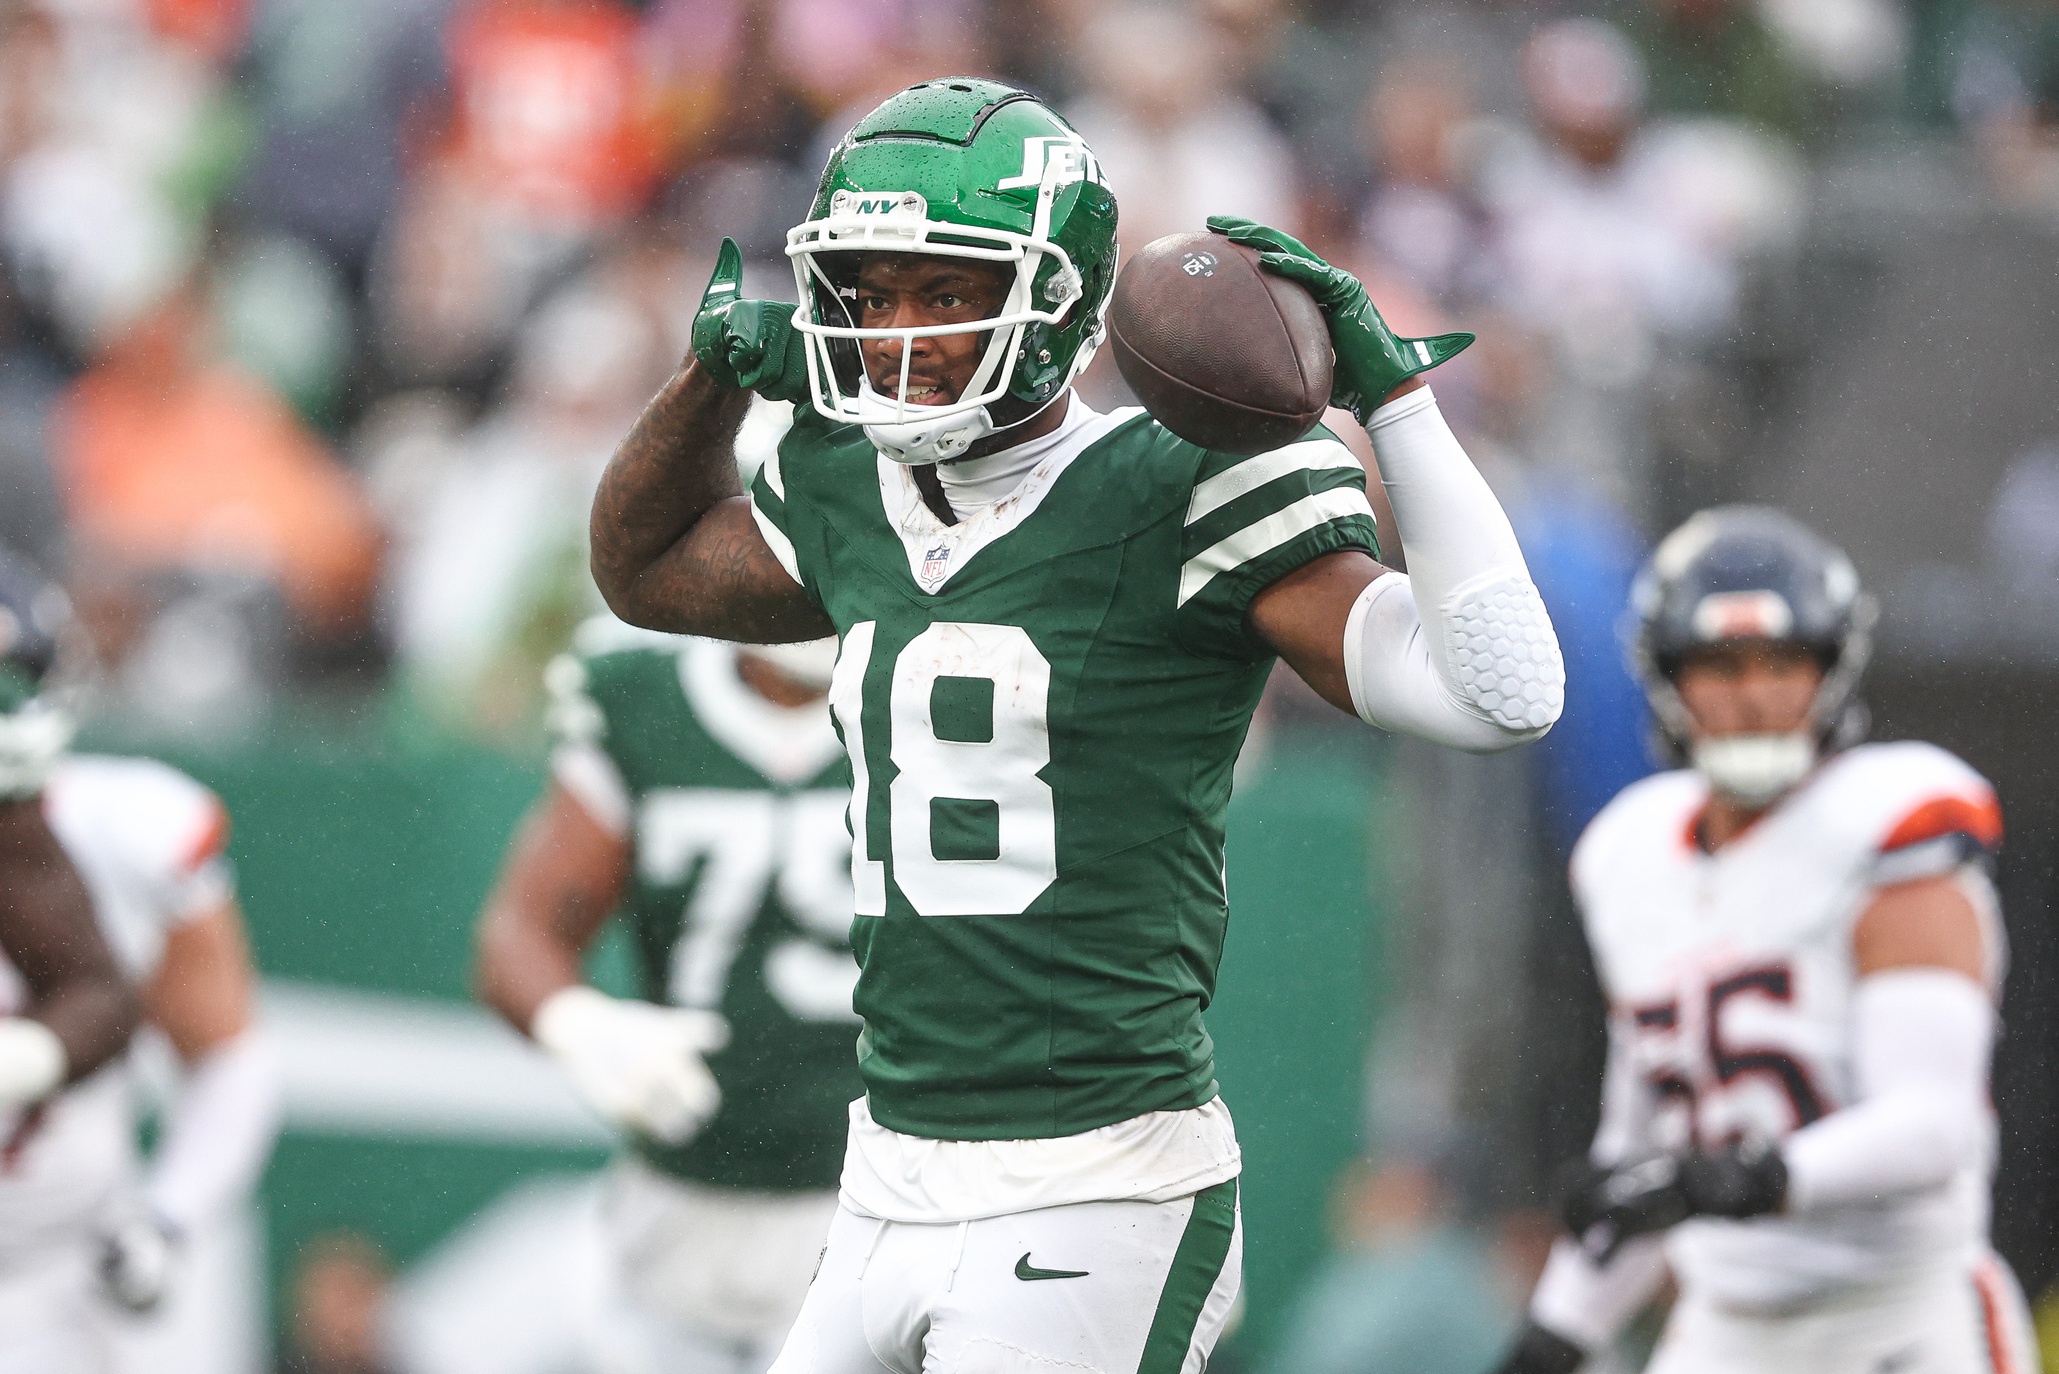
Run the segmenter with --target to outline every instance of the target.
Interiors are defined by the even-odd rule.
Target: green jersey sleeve
[[[596,821],[615,833],[627,834],[633,802],[621,740],[613,719],[626,692],[633,695],[654,652],[667,661],[677,652],[678,639],[631,627],[609,616],[600,616],[581,624],[570,647],[547,666],[545,676],[547,703],[545,723],[552,747],[551,772],[554,779],[569,790]]]
[[[817,558],[812,555],[819,544],[818,523],[805,500],[789,501],[783,466],[785,459],[819,439],[823,426],[811,410],[796,415],[795,424],[773,454],[768,457],[753,480],[750,495],[755,523],[782,567],[819,607],[822,603],[817,580]]]
[[[1209,452],[1199,466],[1185,516],[1174,634],[1187,650],[1209,657],[1249,660],[1264,658],[1272,651],[1248,632],[1244,617],[1254,597],[1269,584],[1320,556],[1353,548],[1378,557],[1375,523],[1366,495],[1366,474],[1358,458],[1329,430],[1320,427],[1297,443],[1255,457]]]

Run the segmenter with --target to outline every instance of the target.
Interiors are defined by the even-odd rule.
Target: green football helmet
[[[808,219],[789,232],[786,251],[793,265],[800,304],[792,322],[805,338],[810,389],[816,409],[830,420],[861,425],[883,454],[906,463],[949,461],[989,434],[1025,422],[1062,393],[1100,345],[1116,267],[1116,205],[1091,151],[1072,127],[1029,93],[993,81],[967,78],[924,81],[889,99],[858,123],[831,154]],[[920,328],[861,328],[855,314],[858,255],[868,252],[916,253],[1012,265],[1015,279],[998,314],[975,322]],[[934,406],[908,402],[910,348],[915,338],[979,332],[987,339],[971,384],[951,403]],[[859,340],[902,339],[902,375],[894,395],[876,390],[861,361]]]

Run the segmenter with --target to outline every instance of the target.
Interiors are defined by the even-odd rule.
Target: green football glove
[[[724,238],[714,270],[690,330],[692,354],[721,385],[752,390],[770,400],[799,402],[810,397],[804,336],[790,325],[795,306],[784,303],[739,299],[743,261],[734,240]]]
[[[1348,271],[1332,266],[1292,236],[1237,216],[1210,216],[1206,226],[1236,244],[1258,250],[1263,267],[1307,288],[1325,314],[1336,357],[1331,404],[1349,410],[1362,425],[1400,383],[1455,356],[1475,340],[1474,333],[1460,332],[1417,339],[1398,338],[1373,305],[1362,283]]]

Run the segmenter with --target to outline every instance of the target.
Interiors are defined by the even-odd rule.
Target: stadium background
[[[1649,766],[1615,631],[1629,572],[1654,536],[1710,500],[1777,500],[1847,545],[1886,606],[1872,697],[1880,736],[1924,736],[1960,751],[1998,782],[2011,827],[2001,878],[2015,950],[1995,1089],[2005,1128],[1996,1236],[2035,1296],[2059,1277],[2059,1208],[2048,1143],[2059,1124],[2059,794],[2049,708],[2059,684],[2059,16],[2053,0],[1190,0],[355,0],[9,0],[0,13],[0,538],[65,573],[104,659],[92,739],[172,759],[223,792],[273,1021],[287,1048],[289,1121],[254,1221],[267,1280],[253,1319],[292,1368],[335,1371],[380,1326],[395,1374],[555,1368],[540,1337],[438,1345],[428,1331],[480,1281],[509,1313],[547,1307],[553,1273],[522,1268],[561,1226],[606,1141],[546,1068],[466,1003],[468,926],[503,842],[540,778],[537,672],[594,602],[583,572],[584,501],[612,442],[675,358],[717,238],[743,242],[757,293],[790,291],[778,253],[831,139],[883,94],[941,71],[1001,74],[1049,95],[1088,135],[1119,192],[1129,247],[1226,210],[1281,224],[1360,273],[1404,332],[1475,328],[1482,344],[1438,376],[1439,397],[1517,518],[1568,651],[1572,705],[1543,748],[1483,761],[1373,739],[1281,682],[1241,775],[1230,858],[1236,913],[1213,1027],[1248,1150],[1249,1305],[1222,1364],[1248,1370],[1484,1370],[1541,1251],[1540,1179],[1591,1130],[1600,1050],[1596,995],[1559,874],[1569,837],[1611,791]],[[1085,382],[1097,404],[1125,400],[1105,365]]]

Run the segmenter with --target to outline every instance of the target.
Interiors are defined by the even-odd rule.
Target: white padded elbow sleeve
[[[1505,514],[1443,420],[1427,387],[1380,408],[1367,426],[1409,555],[1410,575],[1390,574],[1366,588],[1346,624],[1345,665],[1356,709],[1367,722],[1476,752],[1500,749],[1540,737],[1558,719],[1564,703],[1564,668],[1554,630]]]
[[[1527,579],[1505,580],[1462,593],[1436,632],[1424,627],[1411,581],[1406,574],[1388,573],[1366,587],[1345,622],[1344,662],[1353,704],[1360,718],[1378,727],[1473,752],[1491,752],[1526,742],[1544,734],[1557,719],[1563,704],[1563,672],[1554,635],[1540,598]]]

